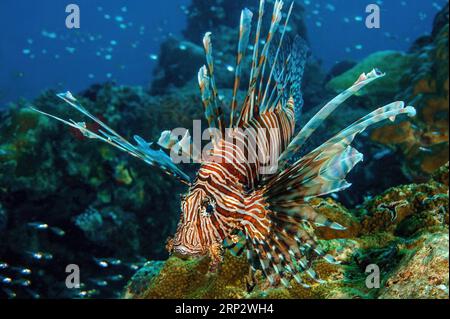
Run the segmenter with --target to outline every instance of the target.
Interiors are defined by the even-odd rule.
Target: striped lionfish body
[[[104,141],[166,172],[189,186],[189,192],[181,199],[181,216],[175,236],[167,242],[169,251],[182,256],[210,256],[212,269],[219,265],[225,248],[229,248],[236,253],[245,251],[253,269],[258,265],[273,286],[281,282],[289,287],[291,278],[306,287],[300,274],[304,273],[320,282],[311,266],[312,259],[320,257],[331,263],[338,262],[318,246],[312,226],[342,230],[346,228],[318,214],[309,203],[309,199],[346,189],[351,185],[344,179],[348,173],[363,157],[351,144],[356,135],[371,125],[387,119],[394,121],[399,114],[415,115],[415,109],[399,101],[377,109],[338,133],[327,141],[299,159],[295,159],[303,145],[324,120],[341,104],[365,86],[384,75],[378,69],[361,75],[352,86],[330,101],[300,129],[295,129],[303,103],[301,92],[301,81],[308,52],[305,42],[298,36],[288,44],[284,40],[293,5],[289,9],[282,24],[283,1],[275,0],[271,21],[265,41],[261,41],[262,22],[265,9],[265,0],[260,0],[248,89],[238,114],[237,93],[240,89],[242,64],[249,42],[253,14],[247,9],[242,10],[233,94],[230,106],[230,120],[227,128],[215,80],[211,33],[207,32],[203,40],[207,63],[199,70],[198,79],[205,115],[211,130],[219,133],[213,136],[213,146],[207,153],[193,182],[178,167],[166,153],[176,146],[192,157],[193,146],[184,138],[180,141],[164,131],[157,144],[162,148],[157,150],[139,136],[135,136],[136,145],[129,142],[83,108],[69,92],[58,96],[102,127],[97,133],[89,130],[83,122],[68,121],[41,111],[37,111],[78,129],[87,137]]]
[[[225,239],[239,240],[233,234],[238,230],[244,230],[247,237],[262,240],[269,235],[271,228],[271,223],[267,215],[267,204],[262,191],[256,191],[257,186],[260,185],[262,176],[258,173],[262,163],[249,161],[251,157],[256,158],[258,149],[263,154],[268,154],[271,147],[284,149],[294,133],[295,120],[292,99],[285,110],[280,107],[273,112],[269,112],[250,122],[240,130],[231,130],[228,134],[228,139],[221,139],[213,149],[207,162],[202,163],[195,180],[188,193],[182,200],[182,218],[175,238],[170,244],[175,252],[182,254],[204,254],[212,249],[214,256],[220,250]],[[284,131],[280,135],[257,137],[257,132],[266,131],[279,132],[280,125],[286,126]],[[252,138],[255,143],[248,143]]]

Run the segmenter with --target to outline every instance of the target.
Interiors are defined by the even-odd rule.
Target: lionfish
[[[369,126],[387,119],[394,121],[399,114],[415,115],[415,109],[399,101],[380,108],[360,119],[305,155],[297,159],[299,151],[311,135],[337,107],[368,84],[385,75],[377,69],[361,74],[353,85],[330,101],[300,129],[295,128],[303,104],[301,83],[308,54],[306,42],[298,35],[286,45],[285,37],[293,7],[293,2],[282,24],[283,1],[275,0],[270,26],[265,41],[260,38],[266,0],[260,0],[247,93],[238,112],[238,93],[240,86],[243,60],[249,44],[253,14],[248,8],[241,12],[237,57],[228,128],[225,123],[223,102],[216,86],[214,64],[210,31],[203,38],[207,64],[199,70],[198,79],[205,116],[210,128],[222,133],[213,137],[213,145],[207,158],[203,160],[194,180],[181,170],[167,153],[177,147],[192,150],[192,146],[186,138],[179,140],[166,130],[157,143],[149,143],[139,136],[133,136],[137,144],[132,144],[82,107],[70,92],[58,94],[61,99],[99,125],[99,131],[90,130],[85,123],[66,120],[35,109],[80,131],[87,137],[103,141],[162,170],[187,185],[190,190],[181,198],[181,216],[174,239],[168,239],[167,250],[179,256],[210,256],[212,269],[220,265],[225,248],[235,253],[246,252],[253,273],[259,267],[271,285],[283,284],[288,287],[292,279],[307,288],[303,273],[321,283],[312,266],[312,260],[323,258],[330,263],[339,262],[321,248],[314,233],[314,227],[327,227],[337,230],[345,230],[343,226],[318,213],[309,203],[310,199],[346,189],[351,185],[344,179],[349,172],[364,157],[351,144],[357,134],[362,132]],[[276,166],[274,170],[262,173],[262,168],[269,157],[275,158]],[[249,162],[249,158],[256,158],[262,153],[264,158]]]

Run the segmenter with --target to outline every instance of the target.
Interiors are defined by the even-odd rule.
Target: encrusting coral
[[[449,278],[448,274],[449,266],[449,235],[448,231],[432,233],[425,233],[416,238],[413,241],[404,243],[405,254],[396,270],[390,275],[389,279],[385,281],[384,287],[379,294],[379,298],[386,299],[398,298],[419,299],[429,298],[432,299],[449,299]]]
[[[184,260],[175,257],[169,258],[156,276],[152,273],[151,275],[153,279],[149,285],[148,276],[142,277],[139,272],[129,284],[125,293],[125,297],[151,298],[244,298],[246,295],[245,291],[249,273],[248,268],[248,264],[245,256],[235,257],[228,253],[224,256],[224,264],[215,274],[209,273],[209,258]],[[147,286],[139,292],[135,289],[137,282],[139,287]],[[147,269],[152,265],[148,265],[143,268]]]

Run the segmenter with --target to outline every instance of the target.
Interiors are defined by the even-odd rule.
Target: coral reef
[[[148,261],[134,274],[130,282],[127,287],[126,294],[122,297],[127,298],[131,296],[136,296],[144,293],[147,286],[149,280],[160,274],[161,270],[164,265],[164,261]]]
[[[260,272],[251,278],[246,260],[226,253],[224,263],[217,273],[207,273],[208,260],[182,260],[172,256],[166,261],[149,261],[134,275],[144,260],[166,260],[165,241],[175,231],[179,213],[179,193],[185,191],[173,180],[140,162],[103,145],[89,141],[77,131],[70,130],[31,111],[26,101],[20,101],[0,113],[0,261],[29,269],[31,285],[16,291],[18,297],[60,297],[195,298],[365,298],[448,297],[448,165],[438,168],[448,161],[448,6],[437,15],[432,35],[418,39],[407,54],[389,51],[376,53],[357,65],[347,61],[336,65],[326,77],[319,62],[312,57],[308,62],[303,87],[305,106],[301,124],[306,121],[339,89],[355,78],[355,74],[376,66],[389,73],[387,77],[344,106],[320,128],[302,152],[306,152],[374,107],[394,98],[407,100],[418,109],[418,116],[395,125],[384,125],[364,134],[355,141],[356,148],[366,155],[365,161],[356,167],[349,177],[353,187],[330,198],[313,200],[311,204],[323,214],[348,227],[343,232],[317,227],[317,235],[323,246],[335,255],[342,265],[330,265],[318,259],[315,263],[316,272],[328,282],[322,285],[310,282],[312,289],[305,289],[292,282],[292,288],[269,288]],[[127,138],[137,133],[147,140],[157,140],[161,131],[179,127],[192,128],[192,119],[203,118],[196,78],[198,68],[205,63],[201,39],[206,25],[212,33],[218,85],[224,103],[228,102],[233,81],[239,11],[246,6],[257,12],[252,0],[193,0],[188,10],[188,23],[182,39],[170,38],[162,45],[150,92],[141,87],[121,86],[109,83],[95,85],[76,95],[85,107]],[[64,288],[65,274],[59,265],[72,264],[75,259],[84,272],[82,289],[70,291]],[[68,113],[66,105],[57,98],[54,91],[47,91],[31,103],[40,109]],[[380,267],[382,281],[380,290],[366,287],[366,267],[372,263]],[[289,34],[300,34],[307,39],[302,10],[297,6]],[[2,270],[2,275],[18,276],[17,270]],[[34,228],[42,222],[49,229],[41,230]],[[243,83],[247,83],[248,68],[244,68]],[[123,294],[123,285],[134,274]],[[98,127],[88,122],[87,126],[95,131]],[[196,167],[186,166],[188,172]],[[0,288],[0,298],[5,296]]]
[[[174,89],[182,87],[197,76],[196,75],[200,66],[204,65],[204,51],[202,47],[189,41],[181,41],[173,37],[171,37],[161,45],[160,50],[158,65],[154,72],[154,77],[152,81],[152,94],[161,94]],[[225,75],[227,79],[229,78],[228,74],[221,73],[220,79]],[[188,60],[191,63],[183,63]],[[224,68],[226,67],[218,63]]]
[[[74,217],[73,220],[74,224],[83,231],[85,238],[99,246],[104,247],[112,251],[126,251],[130,254],[138,254],[140,243],[138,233],[138,222],[134,214],[123,212],[118,208],[107,208],[100,210],[89,208],[83,213]],[[129,240],[124,240],[125,237]]]
[[[114,293],[110,286],[96,287],[88,278],[98,279],[100,267],[93,261],[93,257],[118,258],[128,265],[141,260],[141,256],[156,258],[166,258],[166,252],[164,248],[167,237],[175,231],[178,214],[178,194],[183,189],[170,178],[140,162],[110,148],[87,140],[76,131],[64,128],[54,121],[50,121],[27,108],[24,101],[0,113],[0,163],[0,261],[10,264],[29,267],[33,274],[31,281],[42,282],[43,275],[49,285],[36,288],[42,296],[62,297],[64,280],[55,280],[61,276],[60,267],[55,267],[51,259],[43,265],[30,258],[28,252],[47,252],[61,263],[71,264],[74,259],[82,267],[87,288],[100,289],[99,296],[112,297]],[[78,95],[82,103],[94,114],[101,114],[101,118],[129,138],[136,133],[150,140],[158,138],[161,131],[179,126],[192,127],[192,118],[201,118],[201,109],[197,91],[183,93],[183,104],[178,96],[152,97],[141,88],[106,84],[94,86]],[[66,105],[55,97],[55,92],[48,91],[31,103],[41,109],[67,113]],[[64,235],[59,236],[50,231],[40,231],[33,228],[30,223],[43,223],[63,230]],[[101,273],[109,276],[118,275],[115,271],[120,271],[125,278],[133,273],[133,269],[124,266],[120,270],[110,267]]]
[[[412,66],[404,70],[401,82],[399,99],[405,99],[417,109],[418,113],[416,117],[404,123],[390,125],[380,128],[372,133],[373,140],[393,147],[401,151],[405,157],[403,172],[412,179],[418,181],[422,181],[429,177],[434,171],[448,161],[449,143],[449,93],[448,36],[449,28],[448,5],[436,16],[432,34],[424,39],[420,39],[411,47]]]
[[[194,259],[186,261],[175,257],[167,260],[164,264],[158,275],[154,276],[154,272],[150,271],[148,276],[135,276],[126,288],[125,297],[150,298],[245,298],[246,276],[248,273],[248,265],[245,257],[234,257],[226,253],[223,266],[216,274],[209,275],[209,261],[207,258],[199,259]],[[137,295],[136,293],[136,286],[141,287]]]
[[[448,298],[449,272],[448,248],[449,244],[448,230],[449,220],[448,195],[448,163],[427,183],[406,185],[392,188],[368,201],[359,207],[349,210],[330,198],[314,199],[311,203],[318,211],[346,226],[347,230],[341,232],[317,227],[317,236],[323,247],[334,255],[341,265],[329,264],[322,260],[316,260],[314,266],[320,278],[327,282],[321,284],[315,283],[305,277],[311,288],[304,288],[291,279],[291,288],[279,287],[273,288],[269,286],[259,270],[252,279],[245,256],[235,257],[226,251],[223,263],[217,272],[212,273],[208,271],[209,258],[184,260],[171,256],[158,271],[156,276],[154,271],[148,276],[138,273],[129,283],[123,295],[128,298],[444,298]],[[366,283],[370,270],[374,264],[380,272],[380,280],[379,287],[372,287]]]
[[[343,60],[345,61],[338,62],[331,68],[326,77],[325,80],[326,83],[330,82],[334,78],[339,76],[351,69],[357,65],[357,62],[348,60]]]
[[[400,298],[410,298],[421,299],[428,298],[449,299],[449,279],[448,275],[449,263],[449,236],[448,231],[431,234],[424,234],[410,243],[405,244],[406,248],[413,247],[405,255],[401,261],[397,269],[385,283],[385,286],[380,293],[379,298],[385,299]]]

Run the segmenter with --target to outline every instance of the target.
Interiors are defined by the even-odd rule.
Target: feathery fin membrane
[[[318,213],[308,202],[309,198],[320,196],[345,189],[351,185],[344,179],[349,171],[364,157],[350,145],[357,134],[363,131],[369,126],[388,119],[392,121],[400,114],[415,115],[415,109],[399,101],[387,105],[376,110],[360,119],[296,162],[289,168],[272,177],[261,190],[269,206],[267,217],[270,221],[271,231],[265,241],[268,245],[256,244],[258,257],[264,260],[260,263],[265,267],[264,271],[272,284],[278,281],[287,284],[283,278],[283,271],[291,273],[298,283],[304,285],[299,273],[305,273],[314,280],[319,283],[323,282],[311,267],[311,253],[332,264],[339,264],[333,257],[323,252],[309,229],[311,224],[321,227],[327,227],[337,230],[342,230],[346,228]]]
[[[385,74],[374,68],[370,73],[366,74],[363,73],[353,85],[330,101],[317,113],[308,122],[293,139],[289,145],[279,158],[279,164],[286,164],[286,161],[290,159],[304,144],[309,137],[336,108],[365,86],[374,81],[384,76]]]
[[[264,91],[260,105],[260,112],[264,112],[267,108],[267,106],[264,102],[266,101],[267,96],[274,72],[276,66],[278,62],[278,58],[283,44],[284,36],[285,38],[287,28],[294,4],[294,2],[292,2],[287,15],[282,33],[275,55],[272,62],[272,66],[267,80],[266,87]],[[261,81],[263,80],[261,77]]]
[[[280,53],[282,57],[275,64],[274,57],[270,56],[271,63],[273,64],[274,78],[274,84],[269,97],[265,104],[265,106],[261,112],[268,111],[273,111],[280,101],[283,107],[286,107],[288,101],[292,97],[294,104],[295,118],[296,122],[299,121],[303,105],[303,99],[301,91],[301,82],[304,74],[305,66],[309,53],[309,48],[305,40],[299,36],[296,36],[293,41],[292,45],[288,45],[283,48]]]

